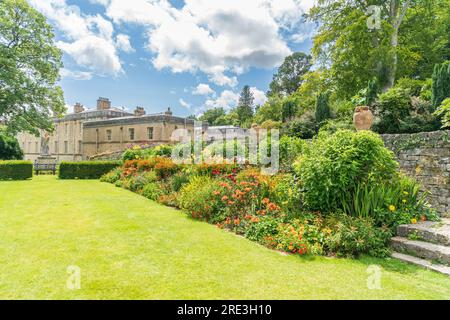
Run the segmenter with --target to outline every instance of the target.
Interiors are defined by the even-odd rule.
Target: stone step
[[[450,247],[431,243],[421,241],[411,240],[401,237],[395,237],[391,239],[391,245],[394,250],[398,252],[405,253],[421,258],[445,264],[450,266]]]
[[[450,276],[450,266],[448,266],[440,264],[435,264],[427,260],[423,259],[413,256],[396,252],[393,252],[392,255],[393,258],[400,260],[404,262],[412,264],[431,270]]]
[[[438,222],[433,222],[429,221],[416,224],[406,225],[402,225],[397,228],[397,232],[398,236],[408,238],[412,240],[421,240],[427,242],[438,244],[446,246],[450,246],[450,219],[445,218]]]

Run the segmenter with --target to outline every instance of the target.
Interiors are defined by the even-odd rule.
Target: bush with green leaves
[[[0,160],[19,160],[23,159],[23,153],[17,140],[16,137],[9,133],[4,129],[0,128]]]
[[[308,142],[296,137],[282,136],[279,141],[280,166],[282,170],[289,172],[293,171],[292,165],[297,158],[308,150]]]
[[[7,160],[5,161],[0,161],[0,180],[25,180],[33,177],[33,165],[31,161],[11,160]]]
[[[250,240],[265,244],[267,237],[271,237],[275,236],[278,232],[278,227],[280,223],[280,219],[272,216],[264,216],[259,218],[257,223],[248,223],[245,233],[245,237]]]
[[[59,179],[100,179],[102,176],[121,165],[121,161],[81,161],[79,162],[61,162],[59,169]]]
[[[442,103],[437,109],[435,113],[436,116],[440,117],[442,124],[442,128],[450,128],[450,98],[446,98]]]
[[[143,188],[141,194],[145,197],[151,200],[156,201],[163,195],[165,194],[164,188],[162,186],[160,182],[156,182],[147,183]]]
[[[120,167],[118,167],[103,175],[100,179],[101,182],[105,182],[114,184],[119,180],[120,180],[122,173],[122,168]]]
[[[317,133],[318,126],[314,118],[314,114],[310,112],[307,112],[298,119],[296,119],[284,125],[281,131],[282,135],[285,135],[293,137],[297,137],[301,139],[310,139],[314,137]]]
[[[382,257],[386,257],[390,255],[389,244],[392,234],[389,228],[380,227],[375,227],[372,218],[352,217],[342,213],[333,213],[327,217],[325,222],[329,235],[324,240],[325,250],[329,253],[335,254],[341,257],[357,257],[362,254],[368,254],[372,256]]]
[[[320,211],[324,213],[333,212],[342,208],[353,201],[356,190],[365,185],[381,185],[397,177],[398,164],[394,159],[393,153],[387,149],[379,135],[368,131],[355,132],[344,130],[331,135],[321,135],[313,141],[308,153],[298,159],[295,165],[295,170],[299,179],[304,203],[308,209]]]

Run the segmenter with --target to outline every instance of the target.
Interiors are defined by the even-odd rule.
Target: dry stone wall
[[[410,176],[414,177],[421,182],[425,190],[430,191],[429,202],[443,215],[449,216],[450,212],[450,131],[437,131],[433,132],[412,134],[388,134],[382,135],[386,145],[390,149],[394,152],[400,164],[400,169]]]

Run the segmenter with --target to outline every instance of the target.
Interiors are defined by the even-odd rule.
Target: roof
[[[194,125],[194,121],[186,118],[173,116],[162,113],[160,114],[153,114],[138,116],[130,116],[114,118],[98,120],[92,120],[84,122],[84,127],[96,127],[116,125],[129,125],[138,124],[157,123],[166,122],[178,124],[183,125],[185,124]]]

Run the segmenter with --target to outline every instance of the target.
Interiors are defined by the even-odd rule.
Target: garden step
[[[397,232],[398,236],[408,238],[412,240],[421,240],[432,243],[439,244],[446,246],[450,246],[450,219],[445,218],[438,222],[434,222],[428,221],[412,225],[402,225],[398,227]]]
[[[421,241],[411,240],[401,237],[395,237],[391,239],[391,245],[395,251],[399,252],[406,253],[413,255],[417,257],[426,259],[442,263],[450,266],[450,247]]]
[[[407,263],[413,264],[427,269],[442,273],[443,274],[450,276],[450,266],[448,266],[440,264],[435,264],[427,260],[423,259],[413,256],[396,252],[392,252],[392,257]]]

